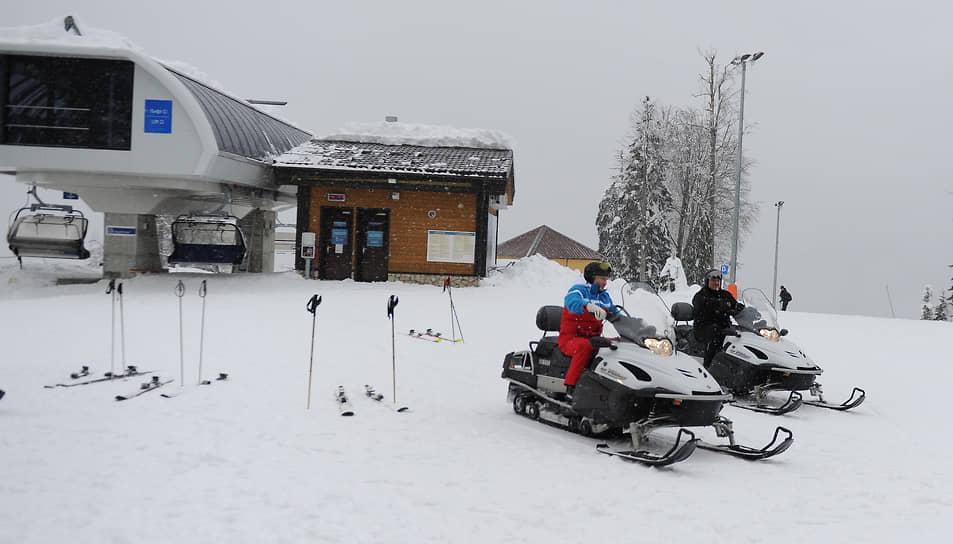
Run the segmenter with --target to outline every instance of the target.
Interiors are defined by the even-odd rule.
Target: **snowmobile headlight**
[[[644,346],[649,349],[655,354],[661,356],[669,356],[673,354],[673,347],[671,342],[667,339],[646,338],[643,342]]]
[[[780,338],[779,332],[775,329],[762,328],[758,331],[761,336],[773,342],[778,342]]]

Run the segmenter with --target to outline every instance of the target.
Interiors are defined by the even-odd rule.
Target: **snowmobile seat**
[[[691,304],[684,302],[675,302],[671,308],[671,316],[677,321],[689,321],[693,320],[693,307]]]
[[[544,336],[536,345],[534,352],[537,356],[547,359],[551,359],[555,351],[559,351],[558,344],[558,336]]]
[[[558,332],[560,328],[562,312],[562,307],[553,305],[548,305],[539,308],[536,317],[536,323],[538,328],[545,332]]]

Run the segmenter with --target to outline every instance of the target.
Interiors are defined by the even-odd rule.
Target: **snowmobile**
[[[855,387],[847,400],[838,404],[825,401],[821,385],[815,379],[824,371],[795,344],[785,337],[789,331],[778,327],[777,313],[761,290],[749,288],[743,291],[741,301],[745,306],[734,318],[737,325],[725,330],[726,338],[723,350],[715,355],[708,370],[723,387],[735,397],[732,404],[741,408],[778,415],[794,411],[804,404],[843,411],[858,407],[866,398],[864,389]],[[681,324],[676,326],[677,348],[701,361],[704,357],[705,346],[695,341],[691,325]],[[676,323],[692,320],[692,305],[680,301],[672,305],[671,313]],[[787,398],[779,402],[768,395],[776,390],[789,392]],[[805,401],[800,392],[807,390],[813,398]]]
[[[731,421],[719,414],[730,395],[724,393],[715,379],[690,356],[673,350],[674,322],[665,304],[652,287],[645,284],[630,284],[639,317],[633,317],[621,306],[608,318],[619,338],[594,337],[590,341],[597,350],[588,366],[582,373],[571,396],[563,383],[571,359],[558,348],[558,336],[549,333],[559,332],[562,306],[542,306],[537,313],[535,322],[544,335],[537,341],[530,341],[528,350],[510,352],[504,357],[502,377],[509,382],[508,397],[516,413],[587,436],[630,435],[632,450],[616,450],[605,444],[597,445],[597,451],[650,465],[667,465],[687,459],[697,447],[751,459],[764,459],[781,453],[791,446],[794,435],[787,429],[778,426],[771,442],[761,449],[736,444]],[[663,427],[679,428],[673,445],[667,450],[649,443],[649,434]],[[704,442],[686,427],[713,427],[718,438],[727,438],[727,445]]]

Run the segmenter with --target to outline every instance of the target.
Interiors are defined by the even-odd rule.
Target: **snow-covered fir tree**
[[[934,312],[933,319],[940,321],[945,321],[949,319],[949,312],[948,308],[947,299],[943,296],[942,292],[938,298],[938,301],[934,308]]]
[[[921,309],[921,320],[932,320],[934,317],[934,312],[932,299],[934,295],[932,285],[925,285],[921,299],[922,304]]]
[[[620,156],[619,172],[613,179],[600,204],[596,224],[599,235],[599,252],[612,263],[620,277],[657,284],[660,270],[669,254],[665,212],[670,206],[670,198],[664,183],[665,164],[663,127],[658,116],[657,105],[647,96],[643,101],[641,110],[634,118],[634,136]]]

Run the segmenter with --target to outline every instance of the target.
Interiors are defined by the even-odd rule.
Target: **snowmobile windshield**
[[[625,285],[622,289],[622,300],[629,315],[621,314],[611,322],[622,339],[643,345],[646,338],[667,339],[674,344],[674,321],[664,302],[653,287],[647,284],[638,282],[633,282]]]
[[[739,326],[745,329],[756,332],[762,329],[770,329],[779,330],[778,324],[777,315],[769,300],[760,289],[749,288],[742,292],[741,302],[746,306],[743,310],[734,316],[735,320]]]

